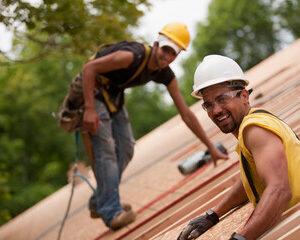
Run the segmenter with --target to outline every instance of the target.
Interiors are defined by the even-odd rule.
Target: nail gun
[[[208,149],[204,150],[206,151],[200,151],[189,157],[178,165],[178,168],[181,173],[185,175],[189,174],[193,172],[201,167],[206,164],[212,161],[212,159]],[[221,142],[217,142],[215,145],[221,152],[226,153],[227,153],[227,149],[223,146]]]

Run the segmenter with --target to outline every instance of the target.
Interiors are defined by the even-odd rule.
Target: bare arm
[[[252,152],[258,173],[263,183],[266,187],[256,208],[243,229],[238,232],[242,235],[246,236],[249,240],[256,239],[279,220],[280,216],[284,211],[291,197],[291,192],[288,179],[287,161],[283,145],[281,140],[278,136],[267,130],[253,125],[251,125],[244,130],[244,139],[246,147]]]
[[[118,51],[105,56],[104,56],[88,62],[84,65],[82,73],[83,75],[83,91],[85,102],[84,124],[84,128],[90,132],[95,135],[99,126],[100,120],[95,110],[94,96],[94,92],[96,75],[99,74],[119,69],[125,68],[129,66],[133,60],[133,53],[126,51]]]
[[[232,187],[230,191],[217,205],[213,210],[216,212],[219,217],[223,216],[226,213],[232,209],[240,205],[248,200],[248,198],[245,191],[241,181],[241,179],[239,179]]]
[[[173,100],[175,105],[178,110],[181,117],[185,123],[191,130],[208,148],[212,156],[215,166],[218,159],[228,159],[228,156],[219,151],[209,139],[206,134],[195,115],[189,108],[185,102],[179,90],[178,84],[176,78],[174,78],[168,86],[167,88],[169,92],[169,93]]]

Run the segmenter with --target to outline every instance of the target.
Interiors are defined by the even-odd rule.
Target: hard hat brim
[[[225,77],[212,80],[214,81],[206,82],[200,85],[196,88],[195,88],[191,94],[191,96],[192,96],[198,99],[202,99],[203,97],[201,93],[201,89],[202,90],[207,87],[208,87],[221,83],[230,81],[239,80],[243,80],[245,83],[245,88],[249,83],[249,82],[246,78],[242,78],[239,76],[238,75],[235,79],[234,75],[233,77],[227,78]]]

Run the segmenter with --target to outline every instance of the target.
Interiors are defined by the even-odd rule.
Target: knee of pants
[[[108,139],[104,139],[100,140],[100,138],[96,136],[95,138],[94,136],[93,147],[94,159],[95,163],[100,161],[101,162],[106,159],[110,159],[115,162],[116,161],[115,144],[114,139],[111,137],[106,138]]]

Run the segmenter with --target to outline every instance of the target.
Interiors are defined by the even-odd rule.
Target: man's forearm
[[[291,193],[289,189],[285,189],[279,185],[274,187],[266,188],[254,212],[244,227],[239,233],[244,236],[246,236],[249,240],[256,239],[279,220],[287,205],[291,197]]]
[[[93,109],[95,108],[94,97],[95,79],[95,73],[92,72],[88,67],[84,66],[82,75],[83,79],[83,92],[85,104],[85,109]]]
[[[182,119],[185,123],[194,134],[209,148],[213,147],[214,146],[212,142],[209,139],[206,133],[200,124],[198,120],[194,114],[189,110],[188,114],[186,114],[186,117]]]
[[[235,207],[239,206],[240,205],[248,200],[248,198],[244,190],[244,188],[240,179],[232,186],[232,187],[228,194],[226,194],[226,195],[213,210],[216,212],[219,217],[223,216],[226,213]]]

